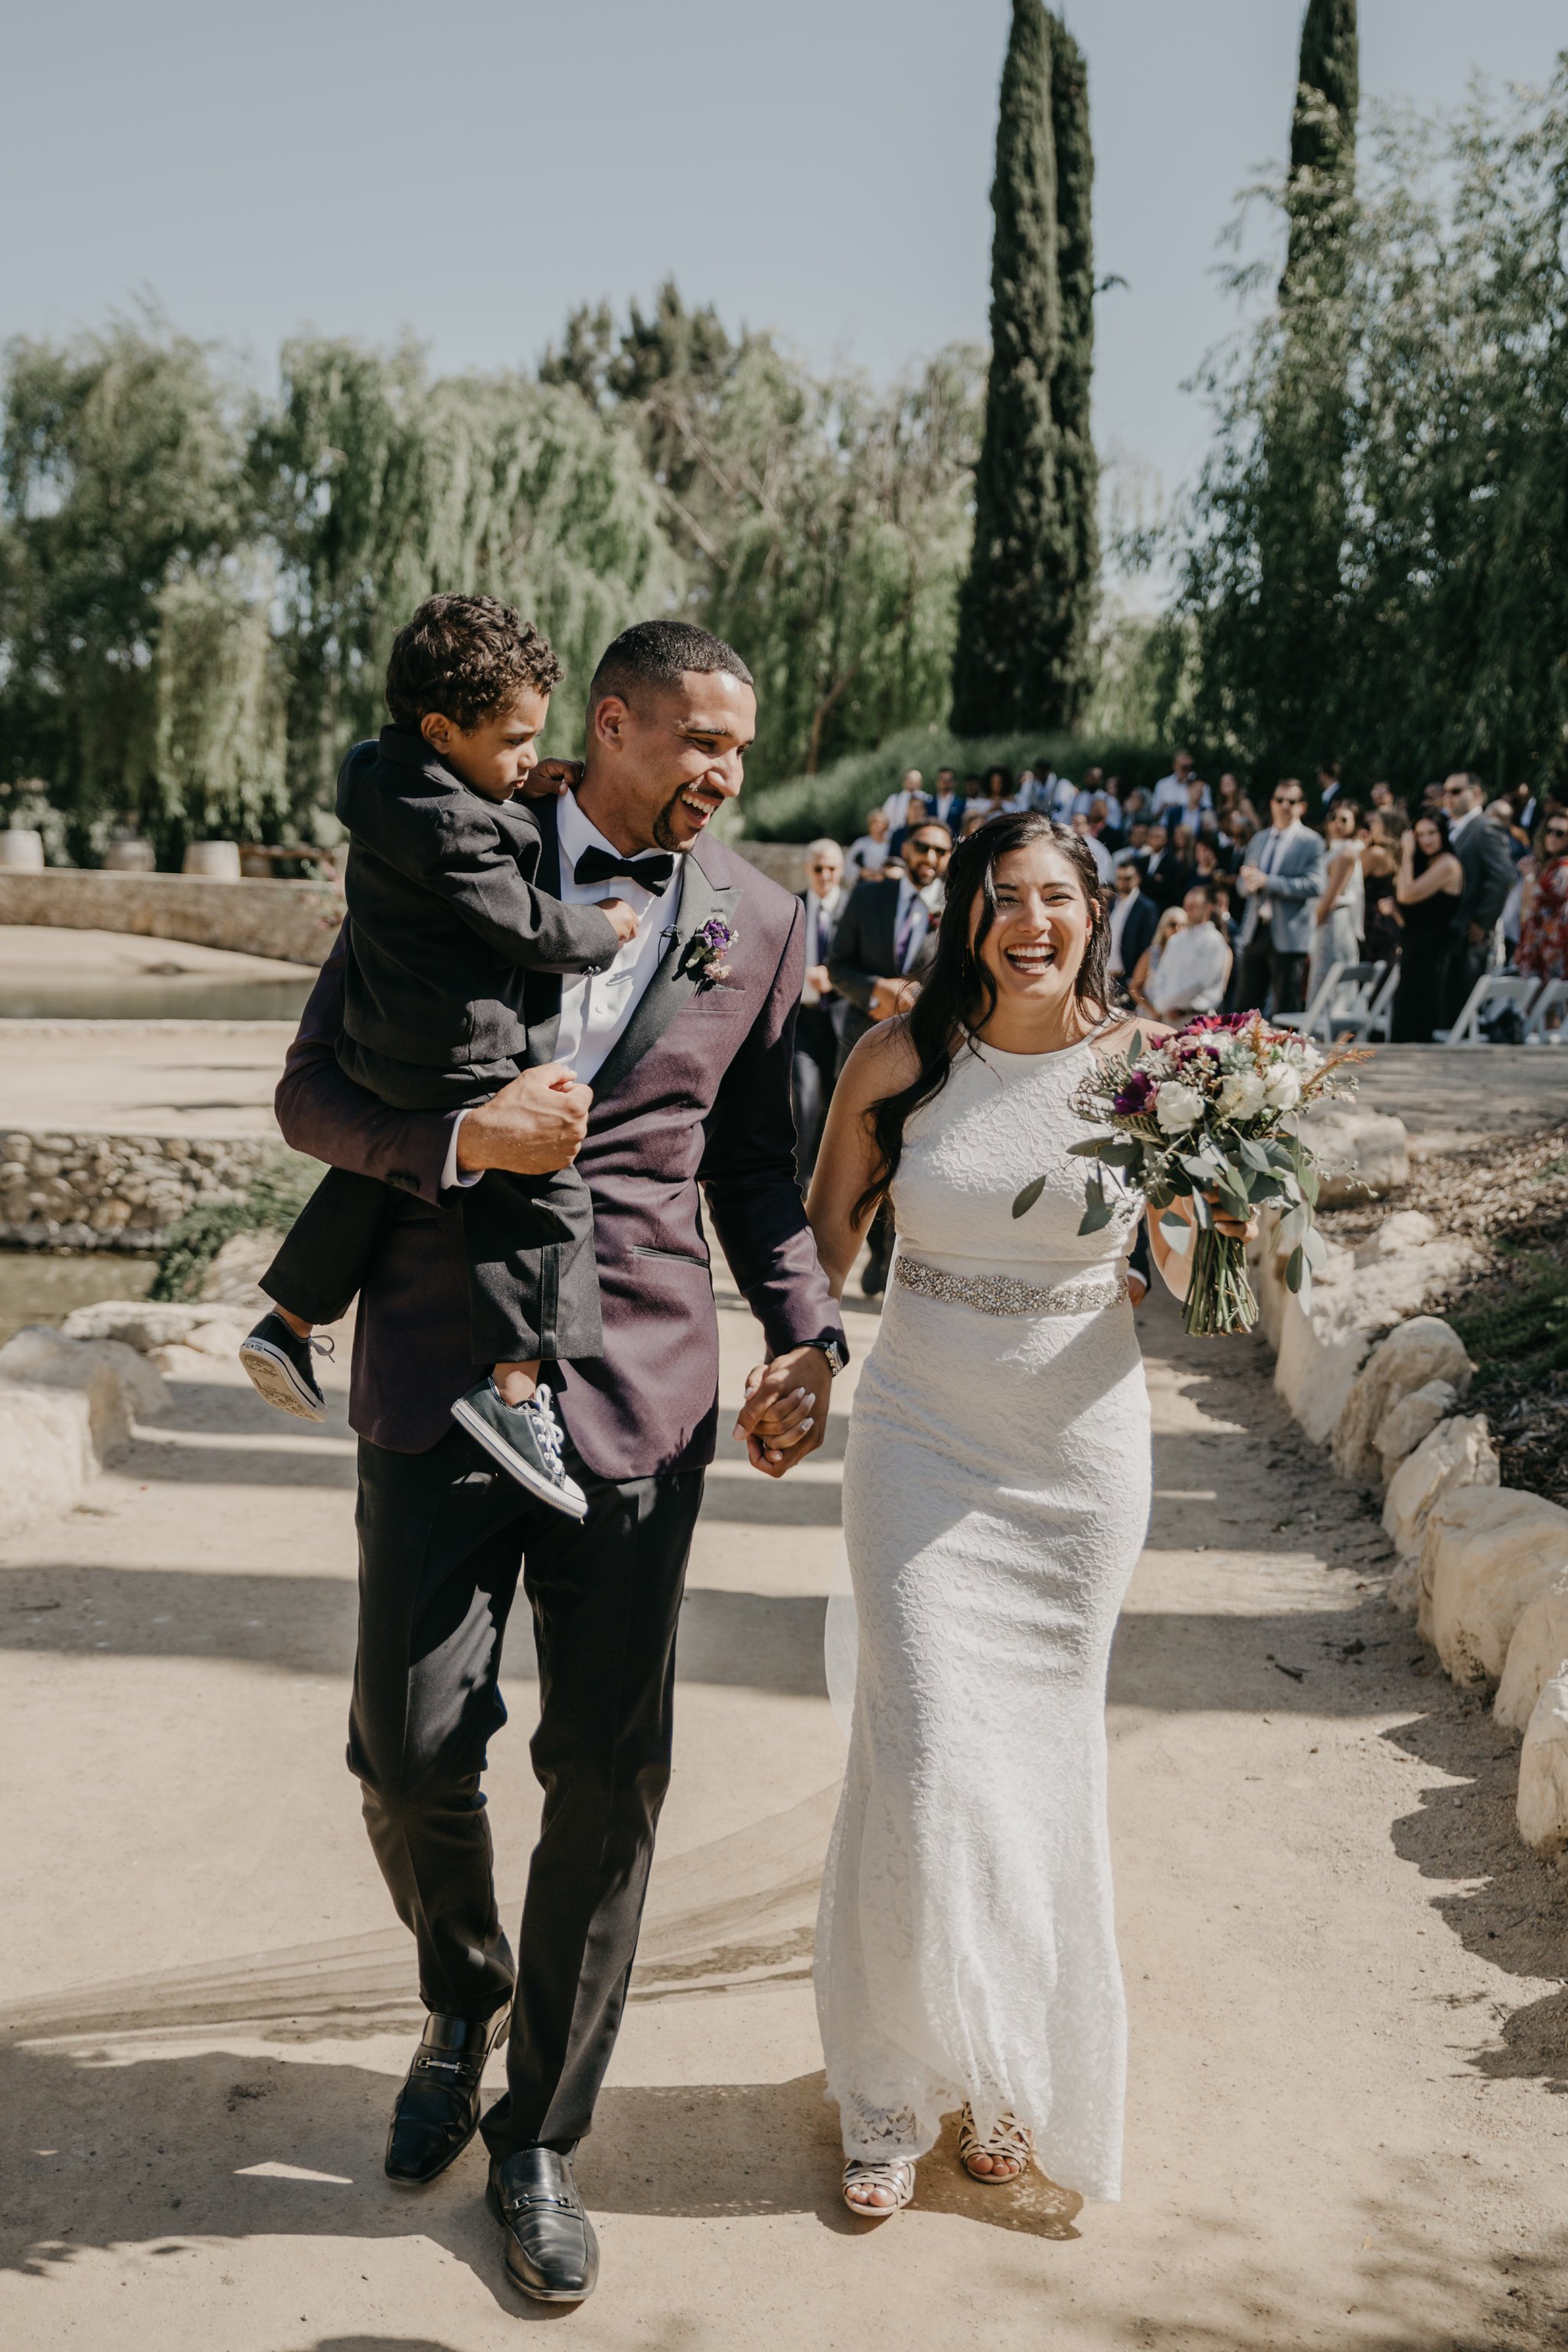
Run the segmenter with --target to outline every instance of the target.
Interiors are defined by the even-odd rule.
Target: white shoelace
[[[563,1434],[553,1413],[551,1390],[547,1385],[540,1384],[531,1402],[531,1410],[541,1444],[555,1467],[562,1467]]]

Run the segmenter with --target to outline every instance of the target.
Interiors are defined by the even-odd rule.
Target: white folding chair
[[[1399,965],[1397,961],[1386,968],[1386,975],[1375,994],[1369,1009],[1366,1025],[1362,1034],[1363,1043],[1387,1042],[1391,1032],[1393,1006],[1399,982]]]
[[[1523,1042],[1528,1045],[1568,1045],[1568,980],[1555,979],[1545,982],[1531,1006],[1524,1024]],[[1551,1015],[1556,1015],[1555,1023],[1548,1024]]]
[[[1336,968],[1328,989],[1319,994],[1327,996],[1307,1033],[1329,1045],[1347,1034],[1360,1041],[1366,1036],[1374,1002],[1386,968],[1381,961],[1347,964]]]
[[[1482,1046],[1491,1042],[1482,1032],[1481,1023],[1511,1007],[1517,1012],[1522,1024],[1542,983],[1533,975],[1511,976],[1489,971],[1478,980],[1458,1020],[1450,1031],[1434,1031],[1435,1041],[1451,1045]]]
[[[1349,967],[1338,961],[1330,967],[1311,1001],[1303,1011],[1275,1013],[1269,1016],[1271,1025],[1283,1029],[1297,1030],[1307,1035],[1314,1035],[1320,1017],[1331,1000],[1340,977]]]

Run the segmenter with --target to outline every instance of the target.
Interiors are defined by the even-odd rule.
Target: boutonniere
[[[689,939],[682,961],[682,971],[695,979],[700,990],[729,981],[731,968],[727,958],[738,936],[736,929],[721,916],[712,916]]]

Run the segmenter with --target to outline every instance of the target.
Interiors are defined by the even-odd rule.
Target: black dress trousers
[[[618,1483],[593,1478],[568,1447],[566,1460],[589,1498],[583,1523],[533,1501],[457,1428],[426,1453],[408,1455],[360,1442],[360,1629],[347,1760],[363,1785],[366,1827],[399,1916],[416,1937],[421,1996],[431,2011],[481,2020],[514,1995],[506,2094],[483,2119],[484,2139],[496,2158],[540,2142],[566,2151],[587,2132],[622,2015],[670,1759],[675,1638],[689,1551],[704,1482],[700,1469]],[[498,1914],[482,1775],[489,1739],[508,1719],[497,1686],[503,1641],[520,1576],[533,1619],[542,1707],[530,1754],[545,1795],[540,1840],[532,1856],[515,1963]]]

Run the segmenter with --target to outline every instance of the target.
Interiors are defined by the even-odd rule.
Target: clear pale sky
[[[687,297],[779,334],[816,363],[848,360],[884,376],[949,338],[985,335],[994,118],[1008,0],[471,0],[444,10],[404,1],[54,0],[8,16],[0,213],[7,226],[0,333],[63,334],[151,293],[179,327],[241,347],[265,373],[282,337],[304,325],[383,341],[411,329],[443,369],[535,362],[574,301],[647,293],[672,270]],[[1068,14],[1089,54],[1096,146],[1098,266],[1131,281],[1100,302],[1097,429],[1103,448],[1131,453],[1172,486],[1192,468],[1207,437],[1201,409],[1177,387],[1233,319],[1208,273],[1237,185],[1284,153],[1301,9],[1299,0],[1068,0]],[[1560,0],[1362,0],[1363,88],[1368,94],[1451,103],[1477,67],[1497,79],[1542,82],[1568,30]]]

